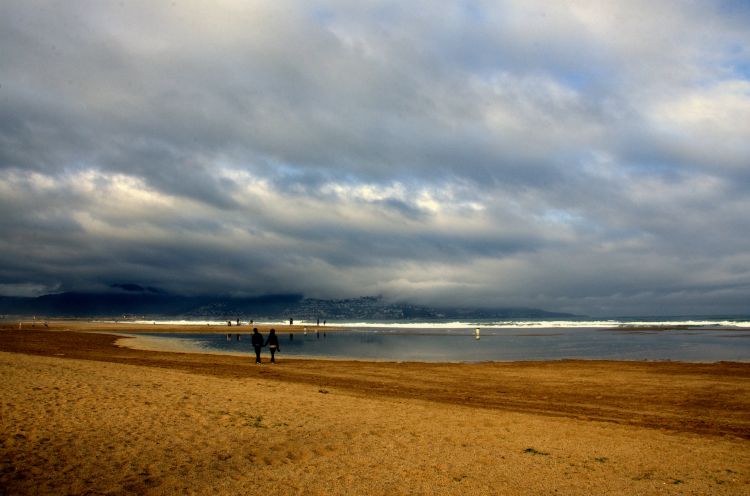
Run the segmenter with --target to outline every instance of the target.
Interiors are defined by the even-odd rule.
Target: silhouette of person
[[[265,345],[269,346],[269,348],[271,355],[271,363],[275,363],[275,355],[276,351],[280,351],[279,342],[278,338],[275,332],[275,329],[270,329],[268,338],[267,339]]]
[[[264,342],[262,334],[260,334],[257,328],[253,328],[253,333],[251,342],[255,352],[256,358],[256,364],[261,364],[261,351]]]

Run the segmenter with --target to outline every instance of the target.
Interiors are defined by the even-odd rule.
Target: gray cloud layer
[[[318,298],[374,294],[432,304],[527,305],[592,314],[747,313],[750,299],[750,220],[750,11],[744,2],[549,1],[435,2],[157,2],[5,1],[0,5],[0,257],[0,292],[10,294],[101,288],[120,282],[136,282],[180,292],[255,294],[296,290]]]

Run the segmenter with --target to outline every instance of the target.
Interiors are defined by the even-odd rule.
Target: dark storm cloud
[[[0,226],[0,290],[5,293],[100,288],[125,283],[191,293],[297,292],[319,297],[375,294],[429,303],[522,304],[587,313],[668,313],[672,311],[739,311],[750,292],[750,256],[745,246],[750,166],[750,53],[741,2],[539,2],[449,2],[437,10],[431,2],[126,2],[6,2],[0,8]]]

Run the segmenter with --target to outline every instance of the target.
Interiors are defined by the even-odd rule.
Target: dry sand
[[[248,358],[142,351],[117,347],[113,336],[76,332],[0,328],[0,494],[621,494],[750,494],[750,364],[698,364],[577,361],[491,364],[408,364],[282,359],[279,365],[254,366]]]

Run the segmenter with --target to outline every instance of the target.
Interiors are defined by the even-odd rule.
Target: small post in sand
[[[476,327],[478,328],[475,328],[475,338],[476,340],[480,340],[480,328]]]

